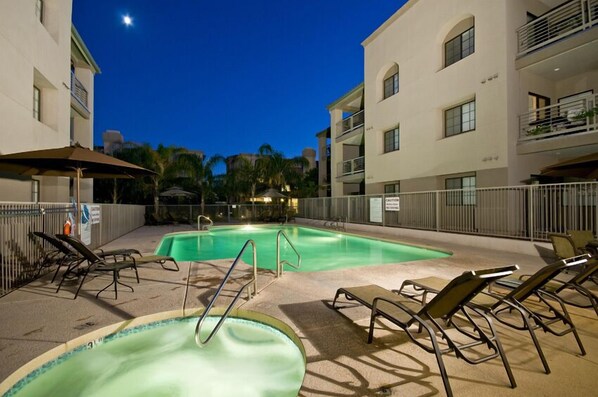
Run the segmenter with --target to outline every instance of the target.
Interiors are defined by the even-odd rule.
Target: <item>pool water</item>
[[[284,230],[302,258],[301,266],[297,271],[308,272],[411,261],[440,258],[450,256],[444,252],[339,233],[304,227],[292,226],[243,226],[239,227],[216,227],[204,232],[166,235],[157,248],[156,254],[173,256],[178,261],[196,261],[235,258],[248,239],[255,240],[256,246],[258,267],[272,270],[276,270],[276,237],[279,230]],[[281,259],[297,264],[297,256],[282,236],[281,241]],[[251,248],[242,256],[245,262],[252,264]],[[296,271],[290,267],[285,267],[285,270]]]
[[[157,322],[120,332],[88,346],[83,346],[54,360],[15,385],[5,396],[15,397],[36,396],[85,396],[89,397],[110,396],[162,396],[166,397],[189,396],[245,396],[252,397],[297,396],[305,373],[305,360],[302,352],[296,344],[282,332],[268,325],[259,322],[229,317],[210,343],[201,348],[194,343],[194,331],[197,318],[176,319]],[[208,317],[202,328],[203,337],[214,327],[219,317]]]

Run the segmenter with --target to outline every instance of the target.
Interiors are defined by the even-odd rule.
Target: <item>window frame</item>
[[[42,96],[41,89],[34,85],[33,88],[33,114],[34,119],[41,122],[41,98]]]
[[[475,53],[475,25],[474,25],[453,38],[444,43],[444,67],[447,67]]]
[[[392,183],[384,184],[384,194],[395,194],[400,193],[400,182],[394,182]],[[392,187],[392,191],[390,191],[391,189]]]
[[[383,84],[383,100],[393,96],[397,94],[399,91],[399,73],[397,70],[397,72],[393,74],[387,78],[384,79]],[[387,87],[389,88],[387,92]]]
[[[400,129],[398,125],[395,128],[385,131],[383,135],[384,153],[388,153],[400,150]]]
[[[469,175],[467,176],[445,178],[446,202],[446,206],[477,206],[476,191],[476,175]],[[454,193],[450,191],[455,190]]]
[[[476,130],[476,113],[477,115],[476,98],[444,110],[444,136],[448,138],[449,137],[462,134],[468,132]],[[458,119],[458,123],[454,121]]]

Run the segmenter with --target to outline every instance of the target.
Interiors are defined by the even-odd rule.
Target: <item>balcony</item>
[[[75,110],[85,118],[89,118],[90,114],[88,107],[88,92],[84,85],[77,79],[74,72],[71,72],[71,104]]]
[[[536,143],[536,149],[530,147],[524,152],[528,153],[547,150],[553,150],[579,146],[595,143],[598,136],[598,94],[588,94],[574,100],[537,109],[520,115],[519,120],[519,145],[532,143]]]
[[[517,30],[518,48],[518,58],[558,41],[598,24],[598,0],[572,0],[564,3],[543,15],[521,27]]]
[[[364,176],[365,164],[365,159],[363,155],[359,157],[343,161],[337,164],[337,180],[344,182],[353,182],[362,180]]]
[[[336,128],[337,133],[336,136],[336,141],[338,142],[357,137],[360,138],[364,131],[364,110],[360,110],[362,111],[357,112],[337,123]]]

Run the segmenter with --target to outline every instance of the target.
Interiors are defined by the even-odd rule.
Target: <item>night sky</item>
[[[182,0],[73,0],[73,22],[101,69],[95,80],[95,144],[101,144],[102,132],[108,129],[120,130],[127,141],[180,146],[205,152],[207,156],[254,152],[265,142],[289,157],[300,155],[303,148],[317,146],[316,133],[329,126],[329,115],[326,106],[363,81],[363,49],[360,43],[405,3],[395,0],[247,0],[225,1]],[[128,14],[132,19],[132,26],[126,26],[122,19]]]

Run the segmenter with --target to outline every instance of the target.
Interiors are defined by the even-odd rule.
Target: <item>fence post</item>
[[[435,192],[436,210],[436,231],[439,232],[440,230],[440,201],[439,196],[440,192],[438,191]]]

